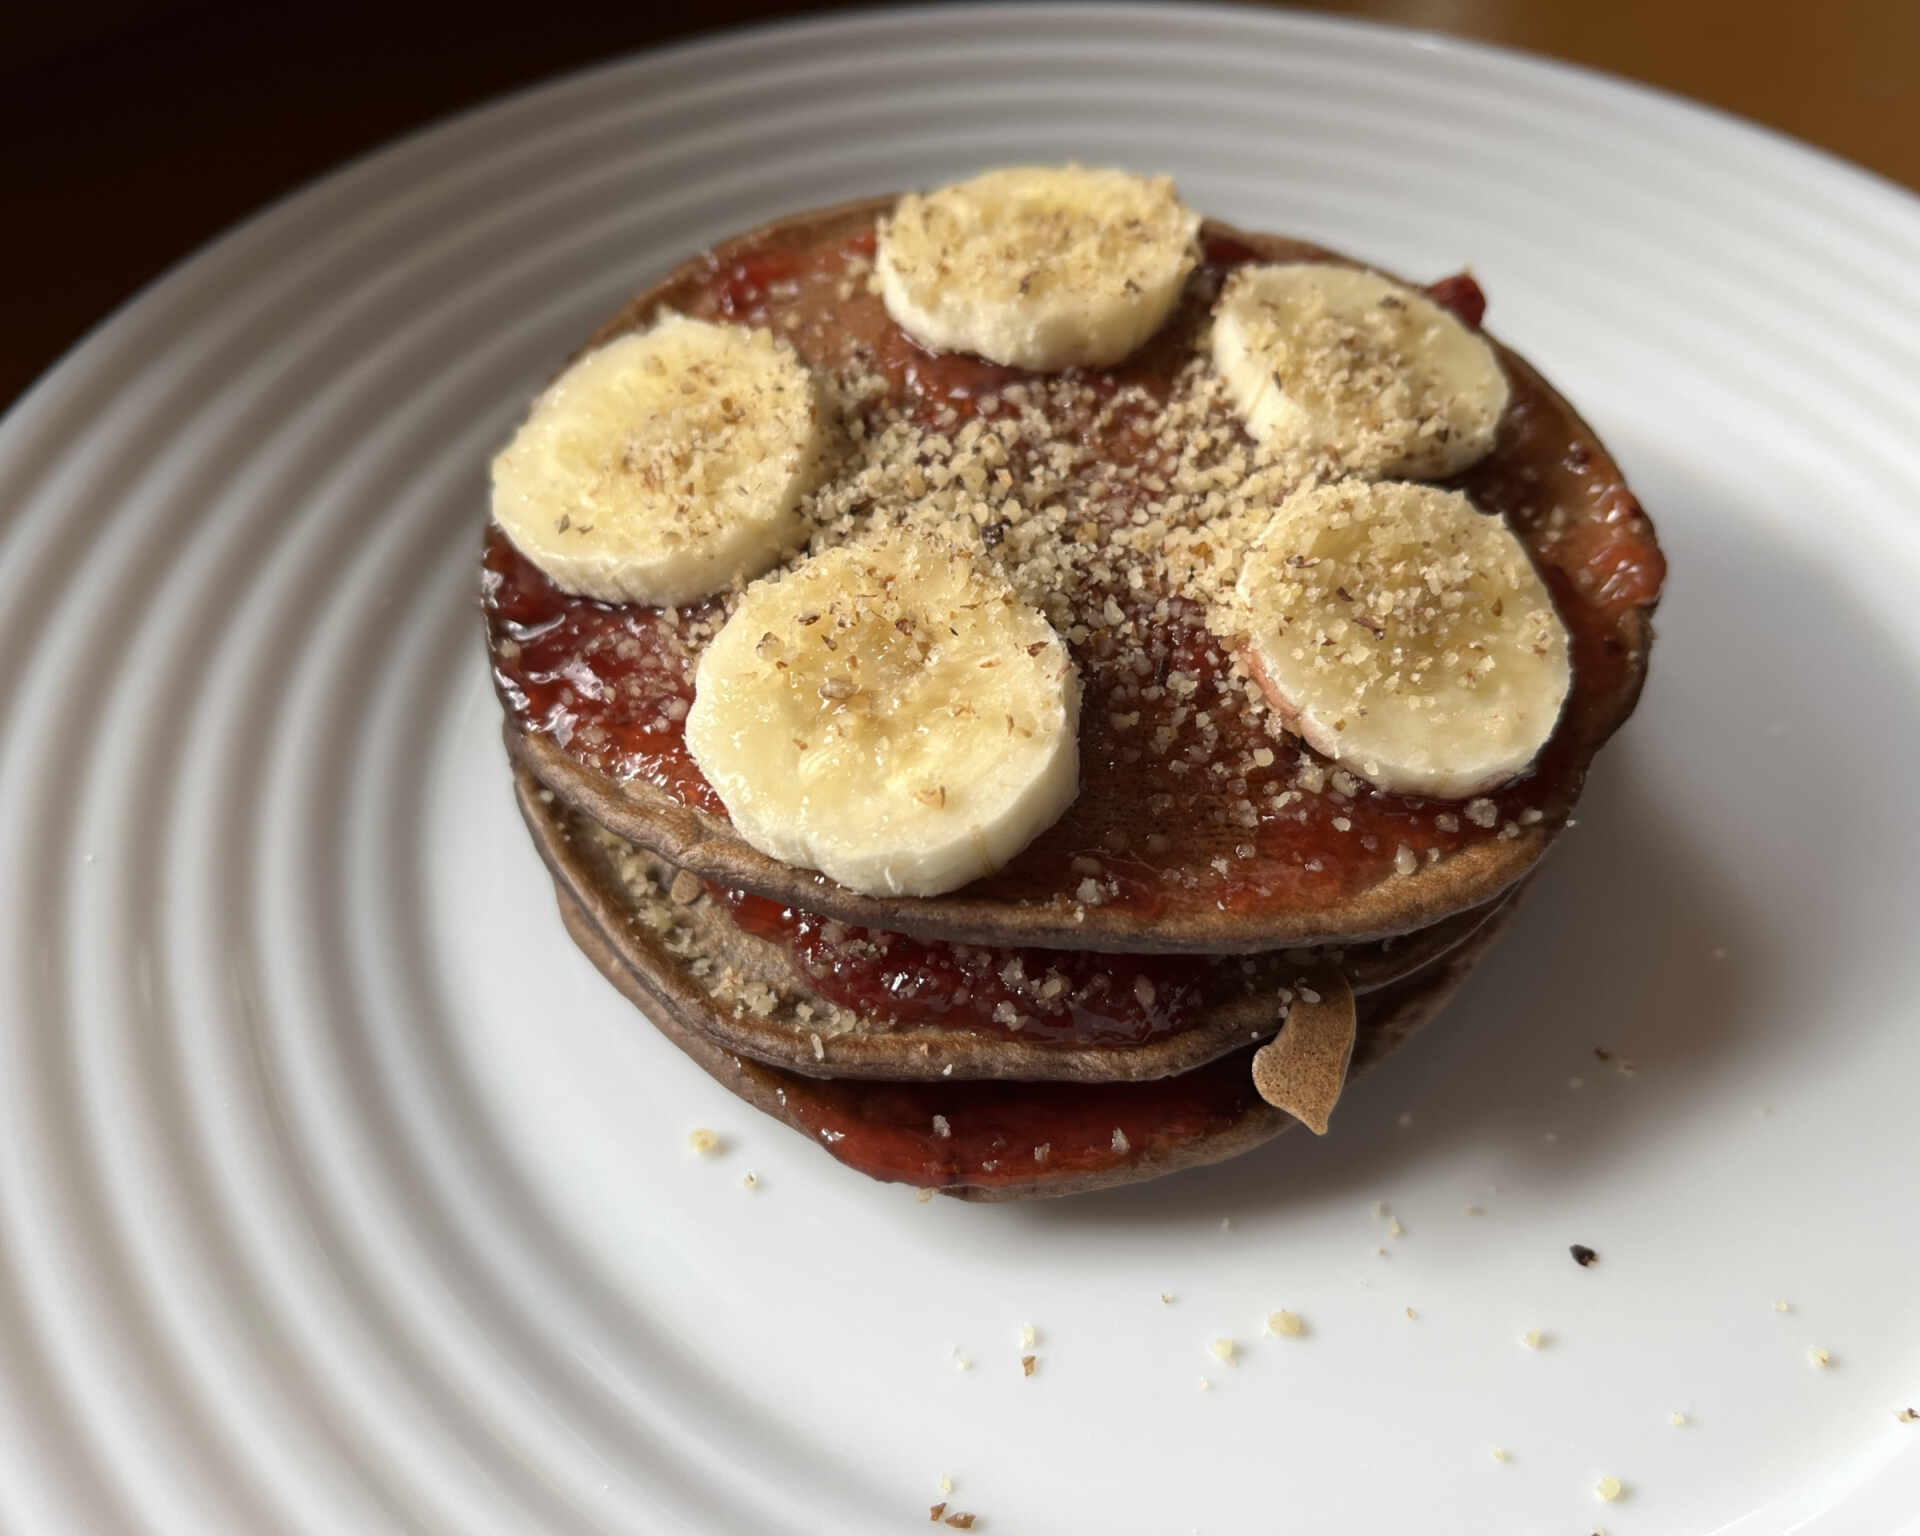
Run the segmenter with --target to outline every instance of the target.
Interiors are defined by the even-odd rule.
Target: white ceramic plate
[[[943,1474],[986,1532],[1911,1531],[1920,1495],[1920,1323],[1920,841],[1919,204],[1803,147],[1623,84],[1435,39],[1280,15],[1184,8],[890,13],[705,42],[562,81],[423,134],[276,207],[163,280],[78,349],[0,427],[0,1362],[0,1515],[12,1532],[887,1532],[923,1529]],[[1174,170],[1198,207],[1433,275],[1471,261],[1492,297],[1491,321],[1591,415],[1656,515],[1674,564],[1650,689],[1512,935],[1442,1022],[1352,1095],[1326,1142],[1294,1136],[1222,1170],[1071,1203],[972,1208],[865,1182],[713,1086],[630,1012],[569,945],[510,801],[473,601],[485,460],[535,386],[604,313],[686,251],[781,211],[1028,157]],[[1261,1336],[1277,1306],[1307,1319],[1301,1339]],[[727,1137],[717,1160],[688,1154],[695,1125]],[[1038,1328],[1039,1373],[1020,1373],[1022,1325]]]

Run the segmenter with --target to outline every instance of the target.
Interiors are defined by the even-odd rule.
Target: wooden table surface
[[[11,15],[0,66],[0,358],[0,406],[10,401],[90,327],[148,280],[240,217],[350,157],[449,112],[559,72],[709,28],[833,8],[717,0],[678,8],[679,21],[660,20],[655,6],[549,7],[443,0],[68,0]],[[1508,44],[1638,78],[1775,126],[1920,190],[1920,0],[1327,0],[1309,7]]]

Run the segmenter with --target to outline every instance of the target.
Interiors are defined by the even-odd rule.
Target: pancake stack
[[[1199,220],[1164,183],[1112,172],[1020,168],[937,191],[793,215],[689,260],[617,314],[543,395],[498,461],[482,573],[487,635],[521,807],[580,949],[688,1056],[740,1096],[869,1175],[979,1200],[1073,1193],[1222,1160],[1301,1122],[1322,1133],[1346,1083],[1436,1014],[1500,929],[1520,886],[1568,820],[1592,756],[1634,708],[1665,568],[1650,524],[1595,435],[1527,364],[1485,335],[1471,277],[1415,288],[1312,245]]]

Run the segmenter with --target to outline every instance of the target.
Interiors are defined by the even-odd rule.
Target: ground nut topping
[[[1571,454],[1578,428],[1538,387],[1518,378],[1498,450],[1458,481],[1479,506],[1506,515],[1539,565],[1573,636],[1576,701],[1530,775],[1485,797],[1490,819],[1451,803],[1383,793],[1337,773],[1285,730],[1221,632],[1217,610],[1275,498],[1328,474],[1327,464],[1255,447],[1204,361],[1207,316],[1223,276],[1250,252],[1215,238],[1171,321],[1118,367],[1040,377],[961,355],[929,355],[902,334],[864,284],[840,286],[874,251],[871,216],[690,269],[666,293],[666,303],[695,316],[773,329],[822,377],[845,436],[836,472],[802,504],[816,552],[896,525],[937,535],[993,563],[1064,639],[1083,682],[1080,797],[1061,820],[1004,870],[968,888],[983,897],[1163,918],[1183,911],[1316,909],[1408,867],[1497,837],[1501,824],[1558,826],[1577,787],[1579,691],[1605,692],[1628,663],[1615,634],[1619,615],[1657,592],[1661,564],[1645,520],[1598,453]],[[712,815],[720,806],[683,747],[694,663],[737,599],[733,593],[674,611],[608,607],[557,593],[495,535],[482,578],[498,684],[512,716],[614,780],[641,779]],[[1073,864],[1099,853],[1099,875]],[[850,666],[840,686],[861,687]]]

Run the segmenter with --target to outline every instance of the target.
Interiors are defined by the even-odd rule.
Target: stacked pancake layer
[[[594,573],[564,592],[510,517],[490,529],[484,563],[488,637],[525,813],[580,947],[684,1049],[725,1084],[867,1173],[980,1198],[1071,1192],[1219,1160],[1316,1113],[1254,1081],[1254,1053],[1352,993],[1344,1046],[1357,1072],[1433,1014],[1497,931],[1514,889],[1567,820],[1592,754],[1631,711],[1643,673],[1663,568],[1651,528],[1593,434],[1523,361],[1481,338],[1470,279],[1412,291],[1363,273],[1400,327],[1414,299],[1453,318],[1441,382],[1466,377],[1472,399],[1327,371],[1324,355],[1273,376],[1303,400],[1329,376],[1351,397],[1387,401],[1353,442],[1328,441],[1310,411],[1271,409],[1243,356],[1272,357],[1272,326],[1328,326],[1319,273],[1357,270],[1312,246],[1201,225],[1188,260],[1142,261],[1139,293],[1165,291],[1166,315],[1119,362],[1040,369],[921,346],[895,316],[920,268],[885,242],[915,209],[877,201],[784,220],[686,264],[615,317],[588,354],[689,321],[754,337],[789,456],[674,460],[711,499],[747,475],[776,532],[750,570],[730,543],[718,592],[610,602],[598,550],[564,546]],[[761,616],[796,574],[851,555],[889,602],[898,540],[963,563],[985,602],[1006,605],[1035,664],[1030,731],[1047,727],[1045,690],[1065,688],[1066,747],[1022,756],[1010,711],[1004,765],[989,742],[965,776],[1028,775],[993,803],[1039,824],[953,843],[940,814],[968,803],[878,710],[843,729],[878,732],[897,779],[848,795],[900,796],[906,816],[848,810],[854,856],[837,865],[835,781],[791,791],[817,743],[804,723],[777,773],[736,706],[758,656],[802,660]],[[1442,544],[1498,615],[1533,600],[1542,610],[1511,657],[1479,642],[1453,592],[1425,618],[1405,617],[1448,573],[1437,558],[1408,578],[1399,545],[1327,538],[1387,499],[1413,509],[1423,552]],[[1330,597],[1292,574],[1324,558],[1401,584],[1312,631],[1340,663],[1302,645],[1294,608]],[[871,680],[883,647],[865,639],[869,671],[811,673],[798,701],[841,722],[862,690],[915,709],[913,652],[886,692]],[[1510,678],[1558,665],[1562,691],[1485,727],[1470,715],[1490,650]],[[1420,625],[1463,679],[1441,711],[1377,658]],[[980,345],[1104,346],[1080,305]],[[638,580],[682,581],[695,555],[675,534],[645,546]],[[1191,236],[1155,191],[1135,192],[1153,239]],[[702,661],[741,614],[754,625],[733,672]],[[1266,561],[1283,604],[1248,613],[1249,572]],[[899,249],[921,264],[940,223],[923,209]],[[998,701],[1007,695],[948,673],[939,697]],[[1277,507],[1321,541],[1285,555]],[[1223,345],[1231,305],[1247,290],[1261,306]],[[544,526],[549,543],[596,514],[575,509]],[[712,740],[738,749],[752,801]],[[793,802],[814,822],[776,840]],[[687,728],[702,707],[730,733]],[[887,624],[912,640],[913,609]]]

